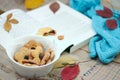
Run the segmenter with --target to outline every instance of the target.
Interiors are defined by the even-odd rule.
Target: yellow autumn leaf
[[[25,0],[25,7],[28,9],[34,9],[44,4],[45,0]]]
[[[75,64],[75,61],[71,56],[67,55],[62,55],[54,64],[54,65],[53,69],[60,68],[61,68],[67,65],[71,65]]]

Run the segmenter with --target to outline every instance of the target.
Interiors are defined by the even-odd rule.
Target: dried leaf
[[[76,64],[73,66],[68,66],[63,69],[61,73],[62,80],[72,80],[79,74],[80,70],[79,71],[79,66],[80,65]]]
[[[10,31],[12,27],[10,23],[8,22],[7,21],[4,25],[4,29],[8,32]]]
[[[54,64],[54,69],[59,68],[61,68],[67,65],[74,65],[75,64],[75,60],[69,55],[62,55]]]
[[[105,12],[110,16],[108,17],[112,17],[113,16],[113,12],[109,9],[110,8],[104,7]]]
[[[115,19],[111,19],[106,21],[106,26],[110,29],[115,29],[117,27],[117,23]]]
[[[59,10],[60,6],[59,3],[55,2],[53,3],[49,6],[49,7],[52,12],[55,13]]]
[[[4,24],[4,28],[8,33],[10,31],[12,27],[11,23],[16,24],[19,22],[15,19],[11,19],[11,17],[14,15],[11,13],[7,15],[7,19],[5,23]]]
[[[19,20],[13,19],[12,19],[8,21],[11,23],[16,24],[20,23],[17,21]]]
[[[10,18],[14,15],[11,13],[7,15],[7,21],[11,19]]]
[[[109,18],[113,16],[113,13],[109,8],[105,7],[104,6],[104,10],[96,10],[96,12],[98,15],[103,17],[104,18]]]

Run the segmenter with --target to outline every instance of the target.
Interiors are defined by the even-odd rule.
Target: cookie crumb
[[[64,36],[63,35],[59,35],[58,38],[58,40],[63,40],[64,38]]]

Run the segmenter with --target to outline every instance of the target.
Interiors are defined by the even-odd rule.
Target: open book
[[[51,10],[50,6],[54,3],[51,3],[37,9],[27,12],[27,13],[21,10],[17,9],[8,11],[1,15],[0,31],[3,37],[3,33],[5,33],[3,38],[0,39],[0,41],[4,40],[4,37],[6,40],[4,41],[10,42],[11,39],[14,39],[25,35],[29,35],[32,34],[37,35],[38,29],[45,27],[50,27],[56,30],[57,34],[53,36],[50,37],[50,35],[48,38],[54,39],[56,42],[61,52],[62,51],[66,50],[69,46],[70,49],[70,52],[72,52],[79,48],[88,43],[90,38],[94,36],[96,34],[92,28],[91,21],[91,19],[90,19],[84,15],[76,11],[64,4],[58,1],[56,2],[58,6],[59,6],[57,10],[56,8],[56,13],[55,10]],[[11,13],[12,13],[13,16],[11,17],[19,21],[19,23],[17,24],[12,24],[12,27],[10,31],[9,32],[5,31],[4,26],[3,26],[7,18],[6,17],[6,16]],[[64,35],[64,39],[62,40],[58,40],[57,37],[59,35]]]

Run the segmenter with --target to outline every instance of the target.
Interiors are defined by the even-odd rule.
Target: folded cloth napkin
[[[111,10],[107,8],[102,6],[98,3],[98,4],[92,6],[87,10],[85,11],[87,11],[87,15],[89,15],[92,19],[92,25],[94,30],[96,31],[97,35],[92,38],[89,43],[90,57],[93,58],[98,57],[101,62],[105,63],[109,63],[114,60],[115,56],[120,52],[120,24],[119,26],[120,22],[120,18],[119,18],[120,16],[119,11],[113,10]],[[76,0],[78,1],[78,2],[83,3],[87,1],[88,4],[92,4],[90,3],[86,0]],[[79,7],[80,9],[82,4],[77,6],[77,9],[73,7],[74,9],[78,10]],[[77,1],[75,0],[72,0],[72,2],[71,6],[76,5],[76,3],[73,3],[73,1]],[[94,0],[89,0],[92,1],[96,1]],[[82,10],[81,8],[79,11]],[[83,2],[80,1],[85,1]],[[88,5],[84,6],[85,7]]]

